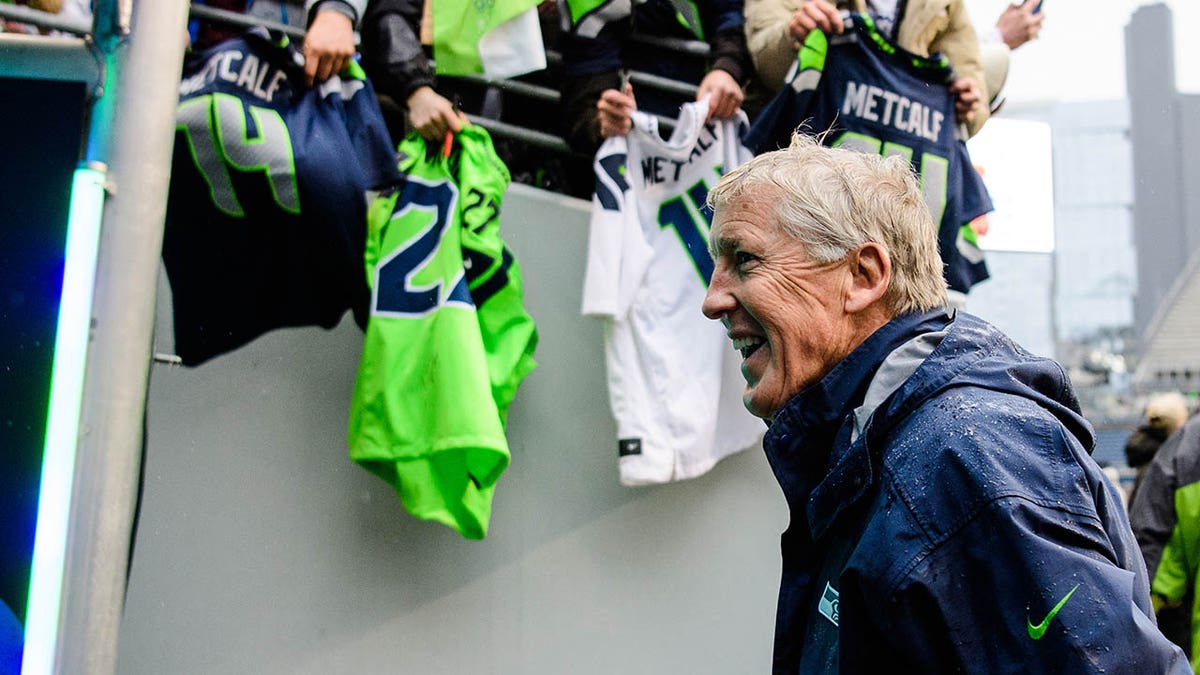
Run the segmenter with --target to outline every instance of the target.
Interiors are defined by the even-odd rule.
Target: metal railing
[[[270,30],[278,31],[302,40],[305,34],[304,30],[290,25],[232,11],[191,3],[189,13],[192,18],[202,19],[245,28],[264,27]]]
[[[11,20],[49,30],[61,31],[78,36],[87,36],[91,34],[93,27],[91,23],[66,19],[53,14],[23,6],[4,3],[0,3],[0,18]]]
[[[575,154],[562,137],[545,131],[469,113],[467,119],[495,135],[522,142],[557,153]],[[245,28],[262,27],[283,33],[293,38],[303,39],[305,31],[297,27],[259,17],[197,4],[189,4],[190,17]],[[0,17],[49,30],[61,31],[86,38],[90,36],[92,25],[60,18],[55,15],[21,6],[0,3]],[[509,78],[493,78],[480,74],[468,74],[455,77],[463,81],[541,102],[557,105],[561,102],[561,93],[553,88]],[[697,85],[638,71],[631,71],[629,79],[633,84],[690,99],[694,98],[698,89]],[[710,53],[709,45],[699,41],[635,34],[630,39],[636,42],[696,57],[707,57]],[[20,41],[13,40],[14,36],[7,36],[6,42],[0,42],[0,54],[10,61],[8,68],[14,67],[10,55],[21,55],[20,47],[30,44],[27,40],[40,40],[42,36],[27,36]],[[548,49],[546,53],[548,66],[556,67],[562,64],[561,53]],[[674,128],[676,119],[656,114],[660,127],[669,131]]]
[[[561,136],[515,124],[468,113],[468,120],[486,129],[494,135],[522,142],[560,154],[576,154]],[[557,104],[561,102],[561,93],[556,89],[509,78],[491,78],[479,73],[454,76],[459,80],[546,103]],[[259,26],[283,32],[293,37],[302,39],[305,31],[291,26],[237,13],[205,6],[192,4],[190,8],[191,17],[249,28]],[[638,71],[631,71],[630,78],[631,83],[687,98],[694,98],[698,89],[696,85]],[[630,38],[638,42],[692,56],[705,57],[711,52],[708,43],[636,34]],[[553,50],[546,50],[547,66],[559,66],[562,62],[561,54]],[[675,128],[676,119],[656,114],[660,128],[668,130]]]
[[[89,38],[66,36],[36,36],[18,33],[0,33],[0,76],[4,77],[64,81],[83,81],[91,93],[97,91],[103,81],[105,68],[104,58],[95,48]]]

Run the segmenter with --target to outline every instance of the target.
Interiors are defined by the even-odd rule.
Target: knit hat
[[[1188,417],[1188,410],[1185,398],[1179,392],[1163,392],[1152,395],[1147,402],[1144,417],[1150,425],[1165,429],[1169,435],[1185,423]]]

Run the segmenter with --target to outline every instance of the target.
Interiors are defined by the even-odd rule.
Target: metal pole
[[[526,128],[479,116],[468,114],[468,119],[471,123],[482,127],[494,135],[502,136],[527,143],[531,145],[566,154],[571,152],[570,148],[561,137],[532,130]]]
[[[130,38],[111,43],[120,63],[120,78],[110,77],[103,97],[115,97],[111,125],[110,194],[104,210],[94,293],[92,335],[87,357],[75,484],[70,523],[60,629],[54,672],[105,675],[115,672],[119,629],[123,609],[141,455],[157,281],[174,133],[177,93],[184,49],[188,4],[186,0],[139,0],[132,9]],[[107,16],[123,22],[130,12],[127,0],[97,1],[97,43],[106,48],[99,24]]]

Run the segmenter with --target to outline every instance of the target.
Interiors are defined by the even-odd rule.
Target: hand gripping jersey
[[[747,412],[740,398],[744,388],[738,354],[732,350],[721,324],[703,317],[701,306],[713,268],[707,245],[711,212],[705,205],[708,190],[724,172],[750,158],[739,137],[747,122],[743,113],[735,120],[706,123],[707,99],[682,106],[678,124],[669,141],[661,140],[655,118],[636,111],[628,136],[607,138],[595,158],[596,189],[593,201],[582,312],[607,320],[606,357],[610,402],[618,430],[619,475],[624,485],[655,484],[701,476],[725,456],[754,445],[762,435],[763,424]]]
[[[499,235],[500,205],[510,178],[485,129],[471,125],[457,135],[455,151],[447,158],[414,133],[400,143],[401,165],[408,178],[402,186],[377,198],[370,206],[365,264],[371,291],[370,316],[353,397],[349,425],[350,458],[392,485],[411,514],[448,525],[470,539],[486,536],[495,485],[510,459],[504,428],[507,410],[522,379],[536,366],[532,356],[537,340],[535,325],[523,306],[522,271]]]
[[[823,143],[869,153],[900,154],[910,159],[939,233],[939,247],[949,288],[965,294],[973,285],[989,277],[969,222],[993,209],[982,180],[971,163],[964,140],[956,134],[954,97],[947,88],[954,74],[943,57],[923,58],[890,44],[875,28],[868,16],[850,14],[843,34],[828,37],[820,31],[809,32],[789,82],[770,102],[747,134],[746,145],[756,154],[785,147],[798,126],[816,134],[827,131]]]
[[[246,344],[263,333],[279,327],[313,325],[331,328],[353,307],[360,325],[365,325],[368,291],[360,273],[366,225],[366,192],[399,181],[393,149],[373,91],[356,64],[312,90],[305,87],[297,49],[281,37],[256,30],[188,58],[183,73],[162,255],[172,290],[176,352],[189,367]]]

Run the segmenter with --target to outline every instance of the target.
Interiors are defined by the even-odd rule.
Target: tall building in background
[[[1125,101],[1061,103],[1050,112],[1054,143],[1056,238],[1056,338],[1064,357],[1076,361],[1097,349],[1125,359],[1133,356],[1134,297],[1137,290],[1137,262],[1133,246],[1133,180],[1128,106]]]
[[[1127,358],[1133,346],[1129,339],[1133,321],[1133,298],[1136,288],[1136,262],[1132,248],[1132,181],[1128,110],[1125,100],[1058,104],[1004,109],[995,119],[1049,123],[1053,182],[1053,222],[1038,227],[1053,227],[1052,247],[1045,246],[1039,232],[1025,234],[1028,247],[1006,243],[1005,250],[996,250],[994,243],[1002,232],[993,232],[982,238],[992,278],[971,290],[967,308],[998,325],[1030,350],[1065,361],[1070,365],[1083,365],[1096,350]],[[1010,151],[1004,155],[1021,163],[1023,153]],[[1004,200],[996,199],[997,210],[1005,207]]]
[[[1125,30],[1127,86],[1131,123],[1130,136],[1133,144],[1134,196],[1135,241],[1137,249],[1139,282],[1135,305],[1135,322],[1142,329],[1149,324],[1160,302],[1184,267],[1192,249],[1184,205],[1184,175],[1180,110],[1175,84],[1174,47],[1171,11],[1164,4],[1137,8]]]
[[[1127,79],[1134,177],[1134,238],[1137,254],[1138,284],[1134,314],[1139,346],[1138,384],[1145,389],[1177,389],[1196,392],[1200,387],[1200,245],[1200,175],[1200,166],[1194,161],[1200,148],[1200,96],[1181,94],[1176,90],[1173,15],[1167,6],[1160,4],[1137,8],[1125,30]]]

